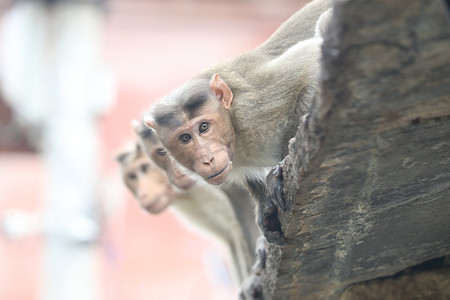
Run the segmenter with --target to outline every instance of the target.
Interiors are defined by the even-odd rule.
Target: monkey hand
[[[255,254],[256,256],[256,260],[253,266],[252,267],[252,273],[257,275],[261,275],[261,272],[265,269],[266,263],[266,251],[265,240],[263,236],[260,236],[257,241],[256,244]]]
[[[271,198],[276,204],[280,208],[283,210],[287,209],[286,199],[285,199],[283,191],[283,168],[285,160],[284,159],[274,167],[272,169],[266,177],[266,181],[267,189]]]
[[[261,203],[259,206],[258,223],[267,241],[271,243],[275,244],[279,246],[286,244],[286,239],[282,231],[281,224],[279,220],[277,215],[278,213],[278,209],[277,205],[272,202],[268,203]]]
[[[260,236],[256,243],[255,255],[256,253],[256,261],[252,268],[252,273],[241,285],[239,293],[239,300],[264,300],[263,291],[261,277],[262,272],[265,268],[266,262],[266,248],[264,236]]]
[[[253,274],[245,280],[242,284],[240,288],[239,295],[239,300],[263,300],[264,298],[263,293],[263,289],[261,277]]]

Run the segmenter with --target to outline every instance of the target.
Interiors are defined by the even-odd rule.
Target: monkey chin
[[[169,181],[173,184],[178,188],[182,190],[187,190],[191,188],[195,183],[195,180],[188,175],[183,172],[180,169],[172,167],[172,173],[166,172],[168,173]]]
[[[186,175],[180,175],[182,176],[177,176],[174,181],[174,185],[178,188],[182,190],[187,190],[191,188],[195,183],[195,182],[190,176]]]
[[[158,214],[165,210],[170,203],[170,198],[165,195],[161,195],[161,196],[157,198],[150,203],[143,205],[143,208],[148,212],[151,214]]]
[[[204,177],[204,180],[208,183],[214,185],[220,185],[226,182],[228,175],[232,168],[232,163],[230,160],[225,167],[218,172],[210,176],[206,177]]]

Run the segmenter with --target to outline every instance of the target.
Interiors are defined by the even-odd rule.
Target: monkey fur
[[[143,208],[150,213],[159,214],[167,208],[174,212],[181,221],[188,227],[211,238],[223,247],[231,258],[231,272],[234,283],[238,285],[247,277],[254,259],[251,254],[254,246],[246,241],[255,241],[257,237],[249,238],[249,232],[244,232],[227,194],[215,187],[197,183],[186,184],[186,179],[179,174],[171,179],[175,182],[170,182],[167,173],[148,157],[139,142],[133,148],[123,151],[117,158],[120,165],[123,180],[127,187],[133,194]],[[159,162],[164,161],[164,151],[158,149],[160,153],[155,154],[162,157]],[[142,172],[143,163],[147,165]],[[245,196],[245,194],[237,194],[236,196]],[[167,163],[165,167],[171,168]]]
[[[277,214],[279,207],[285,209],[285,201],[281,194],[282,187],[278,187],[278,192],[269,191],[265,183],[265,178],[272,167],[278,164],[287,154],[288,141],[295,135],[301,116],[306,113],[316,88],[320,71],[320,67],[322,36],[332,15],[331,1],[315,0],[307,5],[288,20],[263,44],[230,60],[216,65],[199,74],[155,104],[144,123],[156,130],[164,146],[179,163],[191,171],[198,174],[207,182],[214,185],[221,185],[232,182],[247,187],[256,202],[257,223],[268,241],[280,245],[286,242]],[[282,180],[277,180],[278,185],[282,185]]]

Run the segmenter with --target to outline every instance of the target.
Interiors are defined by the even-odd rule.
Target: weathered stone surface
[[[424,261],[450,254],[450,25],[441,2],[436,0],[354,0],[350,1],[337,1],[335,16],[324,45],[324,63],[321,89],[290,148],[290,157],[284,170],[285,190],[290,206],[289,212],[279,213],[288,243],[282,248],[271,246],[267,248],[268,265],[262,275],[265,299],[338,299],[345,288],[351,284],[391,275]]]
[[[408,269],[393,276],[386,278],[382,278],[352,285],[345,290],[341,296],[340,300],[397,300],[401,299],[416,300],[427,300],[450,299],[450,267],[436,267],[438,268],[420,270]]]

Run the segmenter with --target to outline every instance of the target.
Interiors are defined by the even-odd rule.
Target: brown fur
[[[208,183],[219,185],[227,180],[246,185],[258,203],[258,221],[269,241],[281,244],[283,240],[280,226],[276,216],[277,208],[268,195],[263,180],[269,169],[282,160],[287,153],[288,141],[295,135],[301,116],[306,113],[316,87],[320,70],[321,42],[321,33],[316,32],[317,27],[322,32],[329,18],[322,17],[318,25],[319,17],[330,8],[330,0],[315,0],[284,23],[264,44],[233,59],[216,65],[198,75],[153,106],[151,116],[155,119],[146,123],[157,130],[163,144],[177,161],[187,168],[203,177]],[[204,132],[200,131],[200,127],[205,121],[211,130]],[[195,109],[189,107],[186,103],[196,103]],[[186,142],[182,142],[181,137],[186,137]]]
[[[199,184],[193,185],[183,191],[170,184],[166,175],[165,182],[152,182],[155,173],[164,172],[150,160],[147,155],[142,156],[142,149],[139,145],[135,147],[124,151],[118,158],[122,171],[124,181],[126,185],[136,198],[141,206],[149,212],[153,214],[159,214],[167,207],[171,209],[187,227],[194,229],[197,233],[202,233],[219,243],[230,256],[231,260],[232,273],[234,281],[238,285],[248,276],[253,260],[251,253],[251,249],[245,239],[245,234],[241,228],[229,199],[225,193],[216,188]],[[144,177],[139,186],[127,183],[128,168],[137,160],[145,159],[145,162],[151,165],[148,172],[148,176]],[[160,199],[165,196],[167,200],[167,205],[161,210],[152,210],[152,203]],[[146,189],[150,189],[146,198],[139,198],[139,189]],[[160,185],[169,187],[158,188]],[[216,213],[220,210],[220,214]]]

